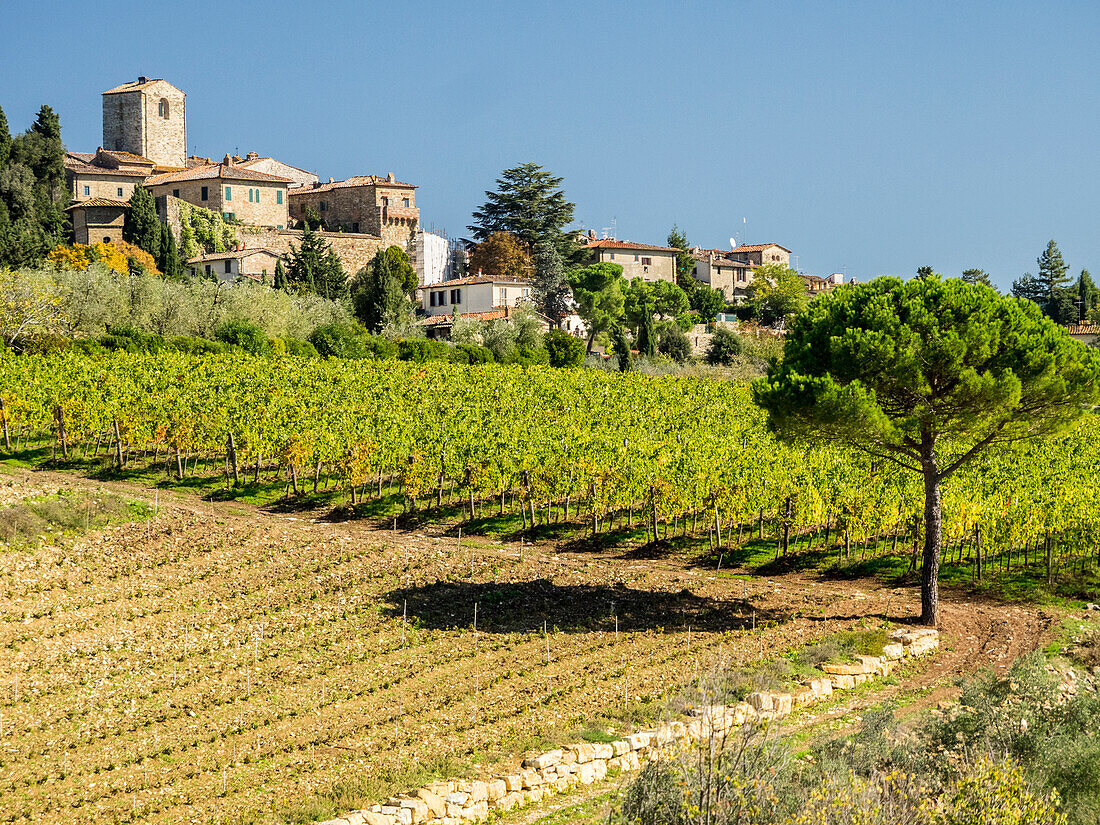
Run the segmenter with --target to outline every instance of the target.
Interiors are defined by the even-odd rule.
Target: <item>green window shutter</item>
[[[229,202],[232,198],[231,187],[226,185],[225,190],[225,200]]]
[[[284,204],[283,203],[283,190],[277,190],[276,195],[276,203],[280,205]]]

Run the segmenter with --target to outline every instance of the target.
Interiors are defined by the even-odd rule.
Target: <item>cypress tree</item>
[[[652,308],[646,305],[643,311],[643,316],[639,325],[638,346],[639,354],[643,356],[652,358],[656,352],[656,336],[653,318]]]
[[[620,371],[624,372],[629,370],[631,365],[631,358],[630,347],[626,337],[624,325],[617,323],[612,331],[612,338],[614,347],[618,360],[618,366]]]
[[[280,290],[285,290],[287,286],[287,279],[286,272],[281,259],[276,262],[274,274],[274,279],[273,288]]]
[[[178,247],[174,234],[169,226],[163,225],[161,232],[160,250],[157,260],[158,266],[165,277],[169,279],[179,279],[182,275],[182,269]]]
[[[129,208],[124,218],[123,239],[134,244],[155,257],[159,255],[161,247],[161,225],[157,215],[152,195],[144,186],[138,185],[129,199]]]
[[[7,163],[10,156],[12,140],[6,115],[0,107],[0,168],[3,168]]]

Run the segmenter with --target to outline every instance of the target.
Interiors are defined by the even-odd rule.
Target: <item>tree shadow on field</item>
[[[696,630],[718,632],[748,628],[770,621],[780,623],[788,619],[788,615],[760,610],[749,601],[738,599],[717,599],[695,595],[686,589],[676,592],[637,590],[619,585],[559,585],[544,579],[523,582],[443,582],[394,590],[387,594],[388,606],[382,610],[388,616],[400,618],[406,609],[408,617],[422,627],[444,629],[472,627],[477,604],[477,628],[484,632],[509,633],[541,630],[544,620],[548,627],[567,632],[616,631],[632,631],[660,629],[676,633],[689,627]]]

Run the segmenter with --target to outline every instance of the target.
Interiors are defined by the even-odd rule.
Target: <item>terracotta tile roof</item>
[[[209,261],[231,259],[239,259],[247,257],[254,254],[263,253],[275,257],[283,257],[271,250],[260,247],[253,248],[245,248],[238,250],[222,253],[215,253],[201,254],[190,259],[186,263],[200,263],[204,261]]]
[[[789,254],[792,251],[778,244],[772,243],[766,243],[764,244],[742,244],[731,251],[735,253],[760,252],[765,250],[770,247],[776,247],[781,249]]]
[[[511,315],[511,307],[504,308],[496,308],[490,311],[477,313],[462,313],[458,317],[469,320],[489,321],[507,318]],[[439,314],[441,315],[430,316],[418,322],[421,326],[447,326],[453,323],[454,317],[450,314]]]
[[[289,179],[278,176],[242,168],[233,164],[227,165],[219,163],[153,176],[146,181],[146,186],[155,186],[170,183],[194,180],[222,179],[231,180],[247,180],[277,183],[290,183]]]
[[[87,200],[79,201],[67,207],[65,211],[73,210],[78,208],[95,207],[110,207],[129,208],[129,201],[103,197],[95,197]]]
[[[298,196],[306,194],[329,191],[341,188],[352,188],[362,186],[389,186],[412,189],[418,188],[418,186],[405,182],[388,180],[388,178],[375,175],[350,176],[348,179],[326,183],[321,183],[300,187],[291,195]]]
[[[754,267],[755,265],[745,261],[729,257],[733,252],[729,250],[711,249],[693,249],[692,253],[694,260],[705,261],[716,258],[715,264],[745,267]]]
[[[622,249],[648,251],[656,251],[679,252],[679,249],[671,247],[651,245],[613,239],[602,239],[600,240],[590,240],[587,245],[588,248],[611,249]]]
[[[307,170],[285,163],[271,157],[259,157],[255,158],[241,160],[237,165],[245,167],[249,167],[254,164],[264,161],[273,161],[281,165],[310,175],[315,174]]]
[[[103,167],[95,165],[91,162],[95,157],[95,153],[86,153],[66,152],[65,166],[67,170],[86,174],[96,173],[100,174],[144,177],[149,173],[146,171],[131,169],[120,169]]]
[[[1100,324],[1090,323],[1085,324],[1068,325],[1067,330],[1070,335],[1100,335]]]
[[[426,285],[423,287],[427,289],[436,288],[446,288],[463,285],[485,283],[496,283],[514,285],[528,286],[534,283],[530,280],[524,279],[498,279],[487,276],[476,275],[445,281],[436,284]]]
[[[127,162],[153,166],[155,162],[150,159],[140,155],[120,150],[111,150],[103,149],[102,152]]]
[[[133,81],[119,85],[102,93],[104,95],[109,94],[122,93],[141,90],[159,82],[163,82],[163,79],[149,78],[139,78],[139,81]]]

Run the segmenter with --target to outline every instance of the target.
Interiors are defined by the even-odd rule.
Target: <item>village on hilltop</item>
[[[186,260],[190,275],[208,275],[227,283],[243,278],[271,285],[276,266],[303,238],[306,221],[332,249],[348,273],[358,272],[381,250],[396,244],[415,265],[422,324],[429,337],[446,337],[453,318],[460,316],[486,321],[509,317],[516,307],[531,301],[531,283],[524,279],[505,279],[468,271],[466,247],[459,241],[424,229],[416,199],[417,186],[388,175],[360,174],[341,180],[320,181],[318,174],[251,151],[243,156],[226,154],[219,160],[187,154],[186,93],[164,80],[142,76],[102,92],[102,145],[93,152],[66,152],[66,175],[72,197],[73,242],[80,244],[120,242],[130,197],[139,185],[148,189],[155,201],[158,218],[180,235],[182,210],[206,209],[241,227],[243,240],[226,251],[202,251]],[[744,302],[756,269],[767,263],[790,267],[791,251],[777,243],[735,245],[730,250],[692,248],[694,279],[722,292],[729,304]],[[590,231],[577,235],[593,261],[620,264],[625,278],[675,283],[678,248],[602,237]],[[838,272],[826,278],[799,273],[810,295],[830,290],[845,280]],[[584,335],[584,323],[572,314],[553,323],[577,335]]]

